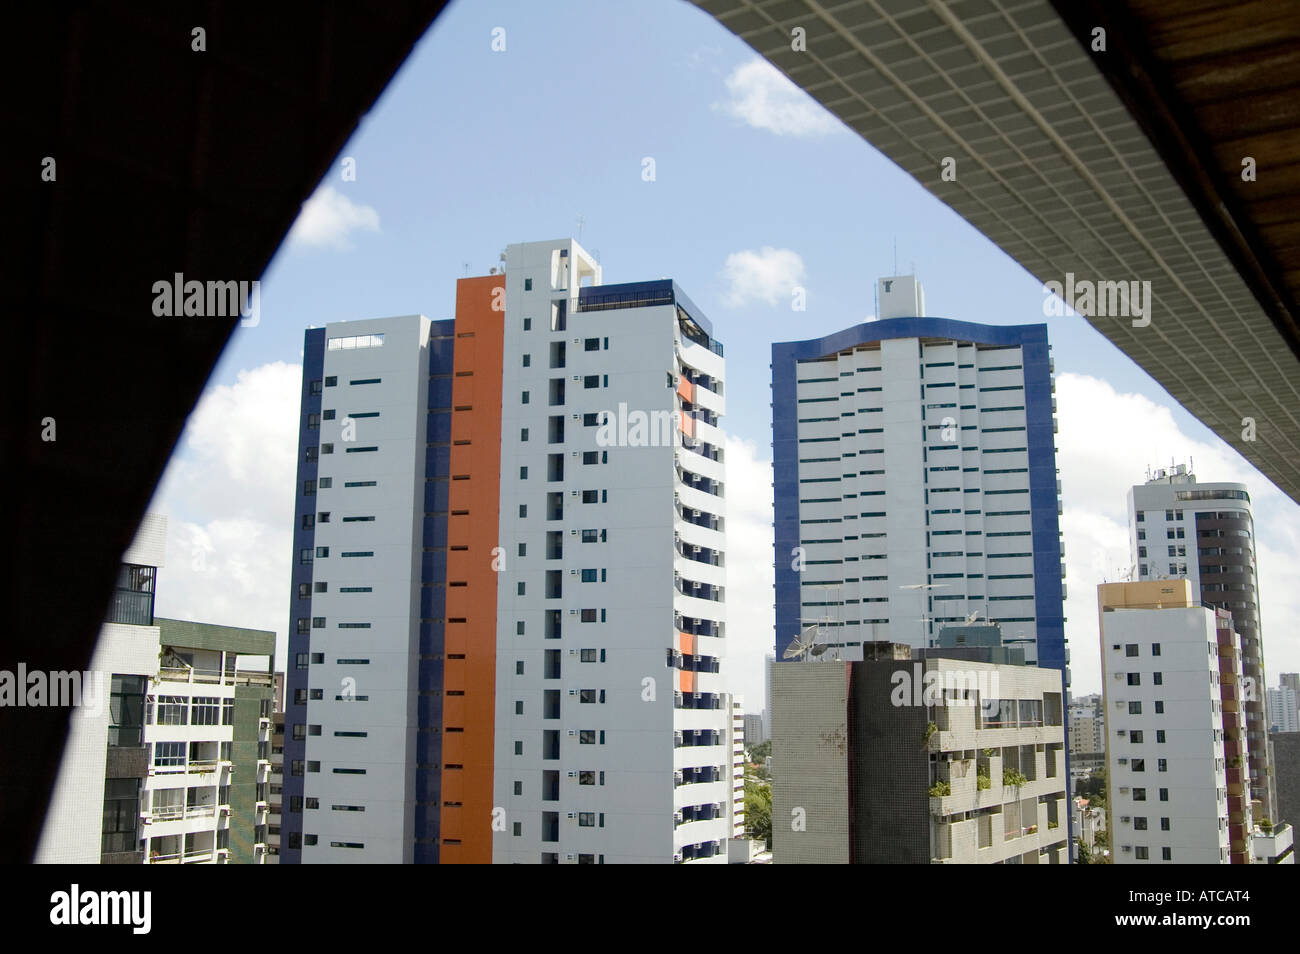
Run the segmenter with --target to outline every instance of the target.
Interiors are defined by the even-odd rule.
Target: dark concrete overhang
[[[1289,3],[1144,0],[693,0],[1044,282],[1077,279],[1151,282],[1151,322],[1139,328],[1125,318],[1093,317],[1091,323],[1289,496],[1300,501],[1300,141],[1300,17]],[[956,180],[942,178],[944,157],[956,159]],[[1255,181],[1241,177],[1246,156],[1255,160]],[[1105,30],[1106,51],[1092,50],[1097,27]],[[793,49],[794,29],[805,30],[806,50]],[[1243,439],[1247,417],[1254,420],[1254,441]]]
[[[141,5],[76,2],[28,5],[5,11],[6,148],[0,160],[8,242],[0,262],[8,308],[9,401],[0,419],[7,484],[4,507],[12,567],[6,575],[9,612],[0,666],[57,671],[87,668],[119,564],[185,423],[235,323],[234,318],[157,318],[152,312],[153,284],[177,274],[206,282],[259,279],[307,197],[443,5],[443,0],[395,0],[378,5],[339,2],[236,5],[197,2]],[[33,854],[67,730],[68,709],[0,708],[0,861],[25,861]],[[55,159],[55,180],[42,179],[46,156]],[[194,28],[204,29],[205,51],[194,50]],[[53,418],[56,441],[41,439]]]

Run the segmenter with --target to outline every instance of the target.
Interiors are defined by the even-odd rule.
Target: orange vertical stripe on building
[[[493,568],[493,549],[498,546],[502,379],[504,336],[504,276],[487,276],[457,280],[448,532],[447,581],[467,584],[446,587],[442,795],[439,856],[441,863],[492,863],[492,842],[497,574]]]

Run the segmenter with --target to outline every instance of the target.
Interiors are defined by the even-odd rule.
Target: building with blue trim
[[[862,659],[863,643],[890,642],[932,649],[944,626],[978,622],[999,623],[1007,643],[1024,648],[1027,663],[1067,670],[1064,631],[1064,566],[1059,529],[1060,493],[1054,442],[1056,429],[1053,371],[1046,325],[993,326],[923,316],[924,298],[919,284],[910,275],[879,280],[880,318],[821,338],[772,344],[776,654],[780,660],[801,632],[817,624],[817,638],[842,660]]]

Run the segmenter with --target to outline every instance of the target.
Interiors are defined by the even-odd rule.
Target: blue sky
[[[1289,622],[1299,611],[1300,576],[1290,567],[1300,540],[1300,510],[1180,407],[1141,370],[1079,317],[1044,318],[1041,284],[878,152],[792,88],[711,17],[681,0],[622,2],[462,2],[446,9],[340,154],[306,214],[263,276],[260,324],[235,332],[153,504],[171,516],[172,564],[160,580],[160,609],[202,619],[275,629],[282,643],[287,619],[293,477],[292,443],[303,329],[331,321],[409,313],[451,317],[456,278],[488,272],[507,243],[575,235],[602,261],[606,283],[673,277],[712,320],[728,362],[729,491],[734,539],[759,555],[732,559],[729,597],[770,603],[770,558],[761,553],[770,497],[769,343],[819,336],[872,316],[874,280],[895,270],[920,276],[931,315],[997,324],[1048,322],[1058,376],[1070,625],[1077,692],[1098,689],[1093,583],[1125,560],[1124,492],[1149,466],[1194,456],[1201,480],[1242,479],[1253,488],[1262,546],[1263,629],[1270,683],[1300,662]],[[759,611],[732,623],[736,669],[748,699],[761,699],[760,654],[771,641],[770,618]],[[806,312],[791,309],[791,285],[806,288]],[[355,158],[356,181],[343,180],[341,158]],[[505,51],[492,50],[494,28],[505,30]],[[654,159],[654,180],[642,178],[645,158]]]

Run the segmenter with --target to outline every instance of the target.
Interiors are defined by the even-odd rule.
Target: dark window
[[[126,675],[114,674],[111,679],[110,696],[110,719],[108,741],[108,746],[139,747],[143,745],[143,734],[145,699],[147,687],[147,677],[139,675]]]
[[[137,829],[139,812],[139,780],[134,778],[105,779],[105,790],[101,850],[104,853],[135,851],[138,847]]]
[[[107,615],[106,622],[134,625],[153,625],[156,567],[123,564],[120,568],[117,582]]]

